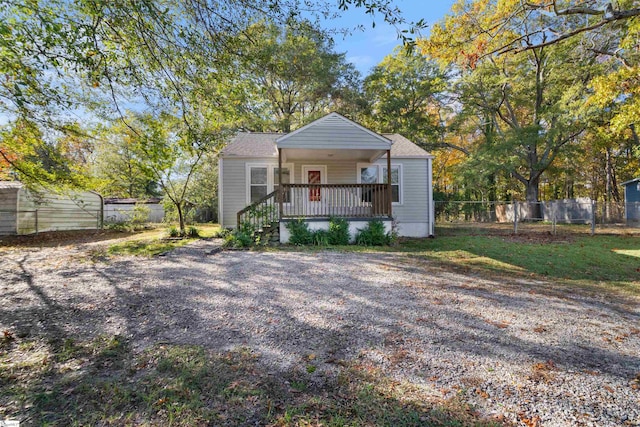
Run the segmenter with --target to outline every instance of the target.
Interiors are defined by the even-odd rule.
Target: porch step
[[[256,231],[256,237],[260,237],[260,242],[266,242],[271,245],[279,244],[280,240],[279,229],[279,222],[273,222],[268,224],[263,225],[260,229]]]

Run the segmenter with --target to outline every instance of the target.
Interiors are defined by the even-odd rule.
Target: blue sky
[[[383,22],[382,16],[378,16],[374,18],[366,14],[363,8],[351,7],[341,19],[333,20],[328,24],[335,28],[353,28],[360,24],[365,27],[365,31],[355,31],[349,36],[335,35],[336,52],[346,52],[347,60],[353,63],[364,76],[387,55],[392,53],[393,49],[400,44],[397,38],[397,33],[395,28]],[[441,20],[449,11],[455,0],[395,0],[395,4],[399,7],[407,21],[416,21],[423,19],[430,25]],[[372,29],[372,24],[375,20],[376,27]],[[429,34],[427,29],[423,35]]]

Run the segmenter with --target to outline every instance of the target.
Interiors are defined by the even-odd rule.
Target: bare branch
[[[453,144],[446,142],[440,142],[435,144],[429,144],[435,148],[448,148],[459,151],[465,154],[466,155],[470,155],[470,151],[465,148],[461,146]],[[427,145],[424,143],[422,143],[422,145]]]

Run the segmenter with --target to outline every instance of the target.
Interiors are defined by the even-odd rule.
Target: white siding
[[[325,160],[320,161],[311,159],[307,159],[294,162],[294,175],[295,183],[302,183],[302,166],[320,166],[325,165],[327,168],[327,184],[335,184],[356,183],[356,171],[355,162],[351,161],[335,161],[329,162]]]
[[[19,189],[17,188],[2,188],[0,191],[0,235],[16,234],[17,230],[17,226],[16,222],[17,218],[16,212],[17,206],[17,197]]]
[[[431,184],[428,167],[428,159],[424,158],[410,159],[392,159],[392,164],[402,165],[402,185],[403,201],[402,205],[393,205],[393,215],[400,225],[405,224],[413,229],[417,227],[431,229],[429,210],[431,206],[428,189]],[[236,213],[247,206],[246,199],[246,163],[278,164],[276,159],[246,159],[224,158],[223,163],[223,191],[221,195],[223,208],[221,223],[224,227],[236,227]],[[334,161],[330,162],[307,159],[293,163],[293,183],[302,183],[302,165],[327,165],[327,184],[336,184],[357,183],[357,163],[350,161]],[[386,159],[376,163],[386,165]]]
[[[247,206],[246,163],[256,163],[277,164],[277,160],[273,158],[265,159],[231,158],[223,158],[219,160],[222,165],[222,181],[219,185],[222,208],[220,222],[223,227],[236,227],[236,213]]]
[[[402,205],[394,205],[392,208],[394,218],[400,223],[428,223],[429,218],[428,187],[430,180],[428,176],[427,163],[427,159],[392,159],[392,164],[398,164],[402,165],[402,185],[403,201]],[[385,162],[377,162],[385,165]]]

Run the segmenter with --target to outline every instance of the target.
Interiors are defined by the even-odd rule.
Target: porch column
[[[391,177],[392,176],[391,169],[391,163],[390,154],[391,150],[387,150],[387,206],[387,211],[390,218],[392,215],[392,190]]]
[[[279,220],[282,220],[283,210],[283,193],[282,170],[282,149],[278,149],[278,178],[279,182],[278,189],[279,216]]]

